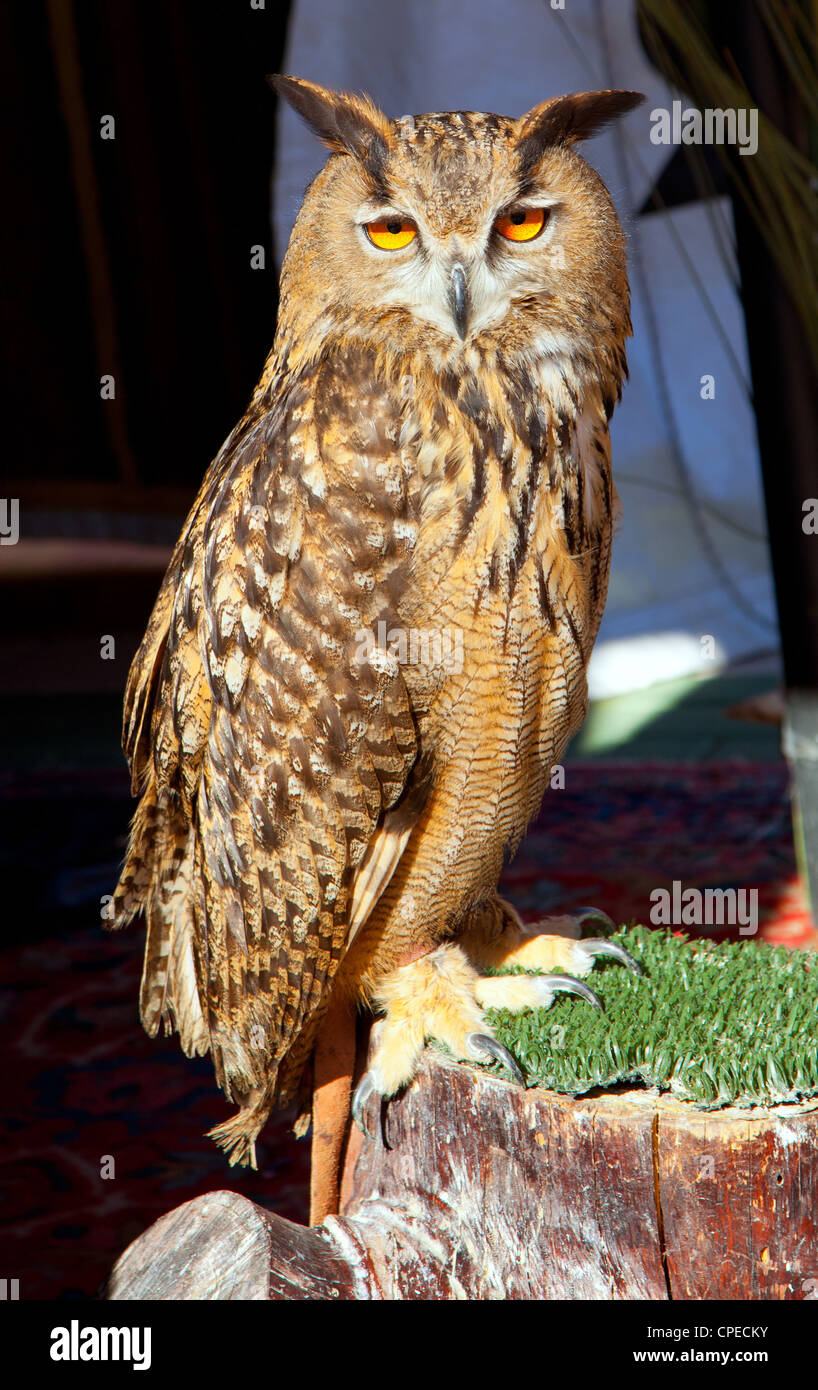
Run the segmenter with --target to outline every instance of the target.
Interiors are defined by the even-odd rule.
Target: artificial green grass
[[[640,961],[645,972],[641,978],[617,964],[598,961],[588,981],[604,1005],[603,1013],[575,996],[559,995],[551,1008],[515,1014],[505,1010],[487,1010],[487,1021],[521,1066],[528,1084],[574,1095],[624,1082],[640,1082],[666,1091],[703,1109],[791,1102],[818,1094],[818,956],[752,942],[718,943],[632,925],[613,936]]]

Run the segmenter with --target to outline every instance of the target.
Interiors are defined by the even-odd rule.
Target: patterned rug
[[[115,773],[69,772],[7,777],[0,783],[2,869],[7,915],[0,961],[0,1053],[3,1058],[2,1257],[0,1277],[18,1278],[21,1299],[93,1296],[118,1253],[162,1213],[210,1189],[231,1188],[295,1221],[307,1219],[308,1142],[294,1140],[284,1115],[269,1124],[259,1145],[259,1173],[231,1169],[203,1132],[232,1112],[216,1088],[208,1059],[186,1060],[173,1039],[149,1041],[135,1014],[142,945],[140,929],[109,936],[97,924],[100,900],[112,887],[131,809],[125,777]],[[542,813],[504,877],[503,889],[528,919],[589,903],[602,907],[618,921],[649,921],[651,892],[679,880],[684,887],[758,888],[761,936],[796,948],[815,944],[795,870],[784,764],[734,762],[691,765],[590,762],[567,764],[565,788],[548,793]],[[704,929],[715,936],[738,935],[737,929]]]

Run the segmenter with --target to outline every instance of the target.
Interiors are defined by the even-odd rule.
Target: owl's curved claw
[[[570,918],[580,929],[588,922],[596,922],[613,932],[617,926],[607,913],[593,906],[585,906],[578,908],[569,914]],[[587,944],[584,940],[582,944]]]
[[[472,1032],[466,1038],[467,1049],[479,1060],[485,1060],[487,1056],[502,1063],[511,1074],[512,1078],[518,1085],[525,1087],[525,1079],[516,1061],[507,1049],[494,1038],[488,1035]]]
[[[361,1078],[355,1090],[352,1101],[351,1108],[352,1115],[355,1123],[363,1135],[374,1142],[374,1136],[367,1125],[364,1112],[366,1105],[372,1094],[377,1092],[371,1072],[367,1071]]]
[[[543,976],[552,992],[563,992],[576,994],[594,1007],[603,1010],[603,1005],[596,993],[582,981],[569,974],[549,973]]]
[[[620,944],[606,938],[583,938],[578,944],[594,958],[607,956],[619,962],[629,970],[638,975],[642,975],[644,971],[642,965]]]

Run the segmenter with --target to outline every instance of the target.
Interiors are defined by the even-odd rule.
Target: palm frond
[[[714,147],[754,220],[803,323],[815,366],[818,371],[818,167],[759,110],[758,115],[758,148],[755,154],[736,159],[724,145]],[[668,5],[666,0],[638,0],[638,12],[651,57],[672,87],[687,94],[700,109],[738,109],[758,107],[730,55],[717,50],[689,0]],[[791,80],[793,93],[803,112],[805,125],[818,120],[818,0],[753,0]],[[704,163],[700,151],[692,146],[691,157]]]

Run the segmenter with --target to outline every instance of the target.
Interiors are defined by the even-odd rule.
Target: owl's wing
[[[211,1049],[220,1085],[235,1099],[270,1091],[277,1065],[318,1013],[351,932],[365,920],[393,873],[419,809],[416,723],[399,664],[372,639],[378,621],[393,623],[407,579],[414,525],[399,446],[397,410],[364,362],[347,353],[342,363],[324,363],[281,388],[276,405],[260,399],[225,446],[209,473],[174,556],[129,682],[125,734],[134,777],[143,793],[114,909],[122,921],[141,904],[149,923],[141,1016],[152,1033],[162,1018],[175,1022],[187,1051]]]

